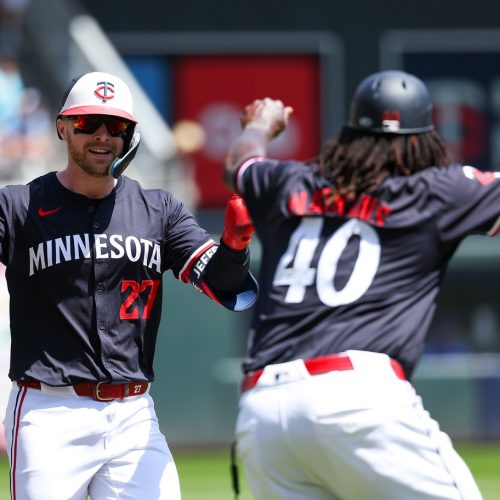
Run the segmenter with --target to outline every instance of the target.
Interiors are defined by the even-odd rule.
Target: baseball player
[[[220,246],[201,228],[180,201],[161,189],[145,189],[122,173],[134,156],[140,141],[129,88],[122,80],[108,73],[90,72],[74,79],[63,96],[56,123],[58,135],[67,145],[67,167],[47,174],[27,184],[0,188],[0,260],[5,266],[9,291],[12,346],[9,376],[13,382],[5,418],[13,500],[48,499],[54,500],[117,499],[181,499],[179,482],[172,455],[159,427],[149,389],[154,379],[153,360],[162,304],[162,275],[169,270],[182,282],[190,284],[227,309],[241,311],[254,304],[257,284],[249,272],[248,244],[253,232],[237,196],[228,203]]]
[[[500,174],[478,171],[471,166],[452,165],[444,141],[433,128],[431,102],[425,85],[416,77],[400,71],[384,71],[370,75],[359,84],[352,101],[348,123],[324,145],[317,162],[279,161],[266,157],[267,144],[286,127],[292,109],[280,101],[266,98],[247,105],[242,117],[243,131],[228,152],[225,169],[226,184],[244,198],[262,246],[259,296],[247,343],[236,432],[237,450],[255,498],[265,500],[352,500],[476,500],[482,498],[470,471],[424,408],[410,381],[421,354],[446,266],[461,241],[470,234],[495,235],[500,227]]]

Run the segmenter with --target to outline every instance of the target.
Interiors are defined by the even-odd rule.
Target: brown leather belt
[[[131,396],[143,395],[148,389],[149,383],[144,381],[134,381],[127,383],[109,383],[105,382],[85,383],[79,383],[71,386],[78,396],[89,397],[97,401],[111,401],[117,399],[122,399]],[[31,380],[27,381],[17,381],[18,387],[27,387],[42,390],[42,384],[38,381]]]
[[[328,355],[304,360],[304,363],[307,370],[311,375],[315,375],[325,373],[332,371],[353,370],[354,368],[351,360],[348,355],[340,354],[333,355]],[[241,393],[255,387],[264,370],[262,369],[261,369],[247,373],[244,377],[241,384]],[[391,359],[390,364],[396,376],[402,380],[406,380],[403,368],[396,360]]]

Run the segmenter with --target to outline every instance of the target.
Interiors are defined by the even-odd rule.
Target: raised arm
[[[291,107],[285,106],[281,100],[276,100],[267,98],[257,100],[245,107],[245,109],[240,119],[242,127],[242,131],[238,137],[230,147],[226,156],[224,170],[224,181],[227,187],[234,192],[236,192],[235,177],[237,170],[246,159],[253,157],[266,155],[267,147],[269,141],[276,137],[286,128],[290,114],[294,111]]]

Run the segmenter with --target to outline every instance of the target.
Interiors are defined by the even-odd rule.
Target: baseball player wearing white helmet
[[[386,71],[371,75],[361,82],[353,99],[349,123],[326,143],[316,162],[282,161],[266,158],[267,143],[286,128],[292,110],[280,101],[266,98],[249,104],[242,117],[244,129],[228,153],[225,172],[226,184],[244,198],[263,249],[259,282],[261,289],[247,343],[238,418],[236,426],[237,450],[256,500],[477,500],[482,497],[472,476],[446,436],[423,407],[410,381],[422,350],[446,266],[461,241],[470,234],[496,235],[500,219],[500,181],[498,172],[480,172],[469,166],[451,165],[445,144],[432,125],[432,105],[425,85],[416,77],[400,71]]]
[[[74,79],[63,96],[56,123],[58,135],[67,145],[67,166],[62,170],[46,174],[27,184],[0,188],[0,261],[5,264],[9,291],[12,346],[9,376],[13,382],[5,420],[13,500],[57,500],[152,499],[180,500],[180,488],[174,460],[159,426],[149,388],[154,379],[153,361],[162,303],[162,276],[167,270],[230,310],[239,311],[250,307],[257,296],[256,282],[250,274],[248,244],[253,231],[237,198],[228,202],[222,239],[219,245],[197,223],[192,214],[166,190],[146,189],[122,174],[134,156],[140,141],[128,86],[120,79],[108,73],[92,72]]]

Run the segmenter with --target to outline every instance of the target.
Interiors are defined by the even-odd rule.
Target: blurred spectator
[[[12,171],[15,166],[11,156],[17,156],[17,145],[10,141],[12,134],[12,126],[18,115],[21,103],[23,90],[23,83],[18,65],[15,59],[9,56],[0,56],[0,181],[8,179],[12,177]]]
[[[37,89],[24,87],[19,68],[15,60],[9,57],[3,57],[0,62],[0,181],[5,182],[14,179],[21,180],[27,176],[35,177],[38,169],[41,174],[46,172],[46,162],[49,158],[53,143],[50,135],[51,125],[49,114]]]
[[[34,88],[26,88],[23,91],[17,116],[14,120],[11,129],[11,136],[17,144],[17,152],[19,155],[17,159],[17,163],[19,170],[17,174],[20,178],[32,177],[46,173],[53,143],[51,134],[53,125],[48,111],[42,100],[41,92]]]
[[[0,0],[0,50],[2,54],[7,54],[16,59],[19,55],[22,39],[22,25],[25,11],[30,1],[31,0]]]
[[[10,56],[4,55],[0,57],[0,126],[2,130],[9,126],[10,122],[17,115],[20,104],[23,88],[23,82],[18,64],[15,59]]]

